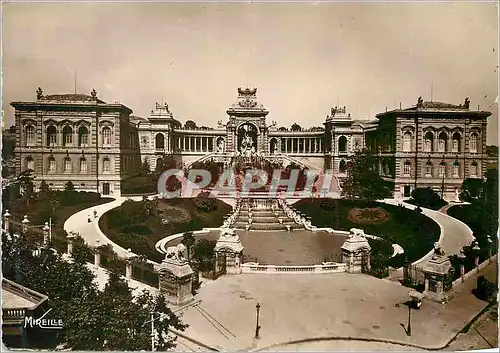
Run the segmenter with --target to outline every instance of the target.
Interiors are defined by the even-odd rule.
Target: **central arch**
[[[249,122],[244,122],[238,126],[237,130],[237,151],[243,152],[247,150],[251,150],[258,151],[258,140],[257,138],[259,134],[259,130],[257,126],[253,123]]]

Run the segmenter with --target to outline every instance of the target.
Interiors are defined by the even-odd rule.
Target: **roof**
[[[432,101],[424,101],[420,100],[417,104],[409,108],[401,109],[396,109],[377,114],[376,117],[379,117],[396,113],[404,113],[413,114],[417,112],[422,113],[428,113],[432,114],[435,113],[444,114],[455,113],[487,117],[491,115],[491,112],[486,111],[474,110],[470,110],[470,103],[467,98],[464,103],[458,105],[449,103]]]
[[[2,309],[21,309],[32,310],[36,309],[39,305],[48,299],[47,296],[16,283],[7,279],[3,278],[2,281]]]
[[[42,101],[71,102],[92,102],[96,101],[100,103],[105,103],[105,102],[97,98],[95,98],[91,96],[83,94],[53,94],[51,95],[43,96],[38,100]]]

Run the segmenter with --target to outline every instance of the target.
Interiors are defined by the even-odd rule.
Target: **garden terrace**
[[[134,253],[145,256],[151,260],[159,262],[163,261],[163,256],[155,250],[155,243],[166,236],[187,231],[200,230],[205,227],[218,227],[222,225],[224,218],[231,212],[231,206],[217,199],[205,197],[203,195],[195,198],[160,199],[137,201],[127,200],[121,206],[107,212],[100,218],[99,225],[101,229],[111,241],[126,249],[130,248]]]
[[[408,260],[412,262],[424,256],[432,249],[433,245],[439,238],[440,228],[434,221],[420,213],[401,207],[375,202],[370,202],[341,199],[302,199],[292,206],[307,216],[311,217],[311,223],[318,227],[330,227],[334,229],[347,231],[352,228],[362,228],[366,234],[371,234],[387,240],[391,243],[401,245],[404,249]],[[390,264],[396,267],[403,264]],[[370,245],[378,242],[370,241]]]

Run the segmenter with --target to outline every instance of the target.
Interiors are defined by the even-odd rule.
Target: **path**
[[[123,248],[112,242],[101,232],[98,226],[99,219],[102,215],[110,210],[119,206],[128,199],[136,201],[142,200],[141,196],[136,197],[117,197],[114,201],[89,208],[76,213],[69,217],[64,224],[64,230],[69,233],[71,231],[79,233],[87,244],[93,247],[98,239],[100,245],[111,244],[114,250],[120,257],[124,257],[127,253],[126,249]],[[94,218],[93,210],[97,211],[97,218]],[[88,219],[90,215],[91,222],[89,224]],[[150,196],[151,199],[154,196]]]
[[[470,245],[474,238],[471,229],[464,223],[440,211],[436,211],[421,207],[422,213],[435,221],[440,226],[441,230],[440,242],[444,251],[448,255],[459,254],[464,245]],[[386,199],[381,202],[393,205],[401,204],[406,208],[414,210],[417,206],[392,199]],[[448,208],[452,206],[448,204]]]

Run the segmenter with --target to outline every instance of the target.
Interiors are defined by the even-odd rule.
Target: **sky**
[[[279,126],[289,126],[295,122],[304,127],[321,126],[332,106],[346,106],[353,117],[370,120],[378,113],[399,107],[400,101],[403,108],[416,104],[418,96],[436,101],[460,104],[468,96],[474,109],[489,110],[494,113],[488,123],[488,144],[498,144],[498,104],[493,103],[498,95],[498,10],[495,3],[320,3],[3,3],[3,104],[4,126],[13,124],[13,111],[8,102],[36,100],[36,87],[41,87],[45,94],[74,93],[76,76],[76,92],[88,94],[95,88],[100,98],[109,103],[119,102],[131,108],[135,115],[146,117],[162,98],[181,122],[192,119],[200,125],[215,126],[220,119],[227,119],[226,110],[236,100],[238,87],[257,87],[258,100],[269,110],[268,123],[275,120]]]

